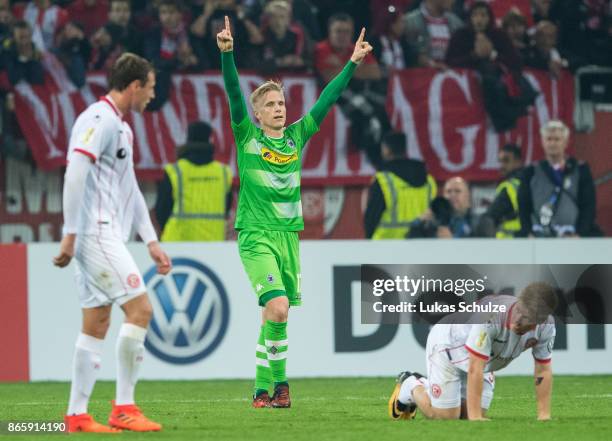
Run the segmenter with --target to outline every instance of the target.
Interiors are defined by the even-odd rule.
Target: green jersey
[[[301,162],[304,145],[317,131],[323,119],[348,83],[357,64],[349,62],[340,74],[329,83],[311,110],[300,120],[286,127],[281,138],[273,138],[268,136],[249,119],[244,98],[240,89],[232,52],[222,52],[223,76],[229,100],[232,125],[237,151],[237,162],[240,180],[240,189],[235,228],[241,230],[301,231],[304,227],[301,202]]]
[[[303,148],[310,137],[319,129],[310,113],[284,130],[282,138],[275,139],[264,134],[263,130],[255,126],[247,116],[240,124],[232,124],[237,150],[237,161],[241,186],[235,224],[235,229],[255,229],[289,231],[302,231],[304,226],[302,211],[300,186],[301,178],[301,160]]]

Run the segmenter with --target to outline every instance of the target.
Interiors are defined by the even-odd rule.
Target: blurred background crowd
[[[397,209],[398,186],[428,187],[427,201],[398,221],[412,226],[393,232],[392,237],[439,237],[498,236],[512,221],[523,220],[506,231],[509,235],[540,235],[531,226],[561,215],[570,228],[542,233],[557,236],[589,236],[602,234],[595,220],[595,186],[588,166],[565,155],[571,127],[568,121],[543,127],[542,144],[548,164],[542,172],[550,178],[552,192],[530,197],[527,193],[532,181],[541,179],[537,167],[524,174],[521,147],[509,144],[500,150],[503,180],[517,184],[497,189],[508,200],[493,202],[483,217],[472,219],[467,207],[456,199],[469,201],[469,185],[460,176],[440,184],[442,194],[461,215],[443,214],[445,221],[432,227],[423,226],[448,208],[438,201],[430,208],[438,190],[428,179],[427,164],[407,159],[403,134],[394,132],[385,105],[391,73],[412,68],[466,68],[478,72],[486,111],[495,130],[500,133],[512,128],[534,103],[537,93],[521,73],[524,67],[546,71],[555,79],[565,70],[574,73],[583,66],[612,67],[612,3],[608,0],[271,0],[230,0],[156,1],[132,0],[14,1],[0,0],[0,74],[2,155],[32,161],[16,119],[13,89],[18,83],[43,84],[50,70],[63,68],[72,85],[78,89],[85,84],[88,72],[104,72],[124,50],[134,52],[152,61],[157,70],[156,97],[148,110],[159,110],[169,98],[174,73],[198,73],[221,68],[216,39],[225,15],[230,17],[235,39],[235,55],[238,68],[253,70],[266,77],[284,73],[312,74],[323,87],[349,60],[357,31],[364,25],[374,51],[357,70],[353,80],[338,105],[351,124],[351,139],[377,170],[364,209],[364,229],[366,237],[380,238],[391,233],[378,231],[383,223],[392,223],[391,204]],[[167,174],[160,185],[160,197],[157,204],[161,228],[172,212],[172,191]],[[208,133],[200,144],[210,145],[210,129],[201,127],[192,133]],[[197,161],[205,164],[213,160],[210,151]],[[520,200],[528,212],[519,215]],[[228,206],[218,209],[229,214]]]

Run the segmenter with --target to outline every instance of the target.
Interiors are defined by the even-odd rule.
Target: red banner
[[[519,120],[514,130],[501,134],[495,132],[485,112],[479,82],[475,72],[465,70],[436,72],[426,69],[415,69],[397,74],[390,80],[388,96],[388,109],[393,125],[407,134],[409,157],[426,161],[429,170],[439,181],[459,174],[470,181],[493,180],[499,179],[497,155],[499,147],[513,141],[522,147],[524,160],[528,163],[541,158],[543,154],[539,132],[540,126],[550,119],[560,119],[571,126],[574,106],[574,96],[573,77],[565,71],[559,79],[552,78],[547,72],[531,70],[524,73],[531,84],[540,93],[528,115]]]
[[[527,162],[542,157],[538,131],[541,124],[554,117],[570,123],[573,110],[573,79],[566,73],[557,81],[544,72],[529,71],[525,74],[541,95],[527,117],[522,118],[514,131],[501,135],[495,134],[487,120],[476,74],[468,71],[439,71],[423,69],[401,71],[392,77],[389,84],[388,109],[394,125],[407,133],[409,156],[425,160],[437,180],[459,174],[470,180],[492,180],[498,177],[497,150],[505,142],[516,141],[524,147]],[[235,166],[235,149],[229,121],[229,113],[221,76],[215,73],[199,75],[176,75],[173,79],[173,90],[169,100],[160,111],[127,115],[135,134],[135,165],[140,178],[157,179],[165,162],[175,161],[175,148],[185,142],[187,123],[202,119],[213,125],[217,159]],[[16,111],[19,123],[39,168],[49,171],[64,165],[68,137],[74,120],[83,109],[104,93],[105,79],[101,74],[91,74],[85,87],[79,90],[65,91],[55,86],[32,86],[23,82],[16,87]],[[366,183],[374,171],[363,154],[348,145],[348,121],[337,108],[328,115],[319,132],[310,142],[304,156],[303,169],[303,185],[339,185]],[[286,76],[282,78],[285,87],[289,121],[296,121],[312,106],[319,92],[315,79],[307,76]],[[257,75],[242,73],[242,89],[250,92],[265,79]]]

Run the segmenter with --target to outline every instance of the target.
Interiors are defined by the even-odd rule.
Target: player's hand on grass
[[[482,416],[477,416],[479,417],[470,417],[469,420],[472,421],[490,421],[490,419]]]
[[[155,241],[148,244],[149,253],[151,257],[156,264],[158,273],[164,275],[168,274],[172,270],[172,265],[170,260],[166,253],[162,250],[158,242]]]
[[[221,52],[228,52],[233,50],[233,38],[231,32],[230,24],[228,16],[225,16],[225,26],[223,30],[217,34],[217,43],[219,48]]]
[[[76,234],[66,234],[62,239],[60,246],[60,251],[59,255],[53,258],[53,262],[55,266],[62,268],[67,266],[70,262],[74,254],[74,247],[76,238]]]
[[[372,46],[366,41],[364,41],[365,33],[365,28],[362,28],[359,36],[355,44],[354,52],[351,57],[351,61],[358,64],[364,59],[366,55],[372,51]]]

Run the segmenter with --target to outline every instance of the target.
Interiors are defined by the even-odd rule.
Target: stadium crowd
[[[223,26],[225,15],[229,16],[237,42],[234,52],[238,68],[255,69],[265,76],[281,72],[307,72],[315,74],[322,87],[341,70],[351,54],[356,31],[365,25],[374,50],[358,68],[352,81],[337,103],[351,122],[351,138],[380,172],[396,170],[395,176],[412,175],[406,181],[430,186],[424,166],[409,163],[407,170],[397,171],[404,154],[392,145],[387,145],[390,155],[384,156],[384,140],[397,144],[398,137],[385,138],[392,128],[384,105],[389,74],[394,70],[418,67],[475,69],[479,74],[486,110],[497,132],[511,129],[534,101],[536,93],[520,72],[526,66],[558,75],[563,68],[573,72],[584,65],[612,66],[612,2],[608,0],[393,0],[229,0],[157,1],[131,0],[16,1],[0,0],[0,85],[2,105],[0,154],[32,160],[14,114],[13,86],[22,81],[37,85],[45,82],[45,70],[63,68],[76,89],[84,85],[88,71],[105,71],[126,50],[150,59],[157,70],[156,96],[147,110],[159,110],[170,94],[172,73],[192,73],[221,68],[215,36]],[[499,192],[512,194],[505,205],[512,217],[500,213],[501,201],[480,220],[469,211],[469,184],[459,176],[444,184],[443,196],[450,202],[450,208],[434,198],[435,209],[441,209],[449,220],[434,237],[496,236],[504,224],[517,219],[519,202],[531,207],[526,185],[539,174],[530,169],[528,178],[514,174],[507,179],[525,182],[524,189],[503,187]],[[564,181],[564,161],[549,164],[546,172],[562,191],[541,203],[556,212],[563,203],[580,207],[566,215],[580,218],[581,226],[543,235],[598,235],[594,217],[594,183],[587,165],[577,163],[570,168],[581,175]],[[376,236],[376,227],[385,213],[385,184],[379,184],[370,197],[373,208],[366,209],[365,228],[367,237]],[[419,237],[432,235],[426,224],[432,220],[429,209],[419,224],[400,234]],[[524,224],[544,215],[538,206],[520,217]],[[508,234],[528,236],[534,232],[515,222]],[[520,156],[520,148],[499,153]],[[581,181],[581,189],[565,188]],[[551,129],[566,133],[566,126]]]

